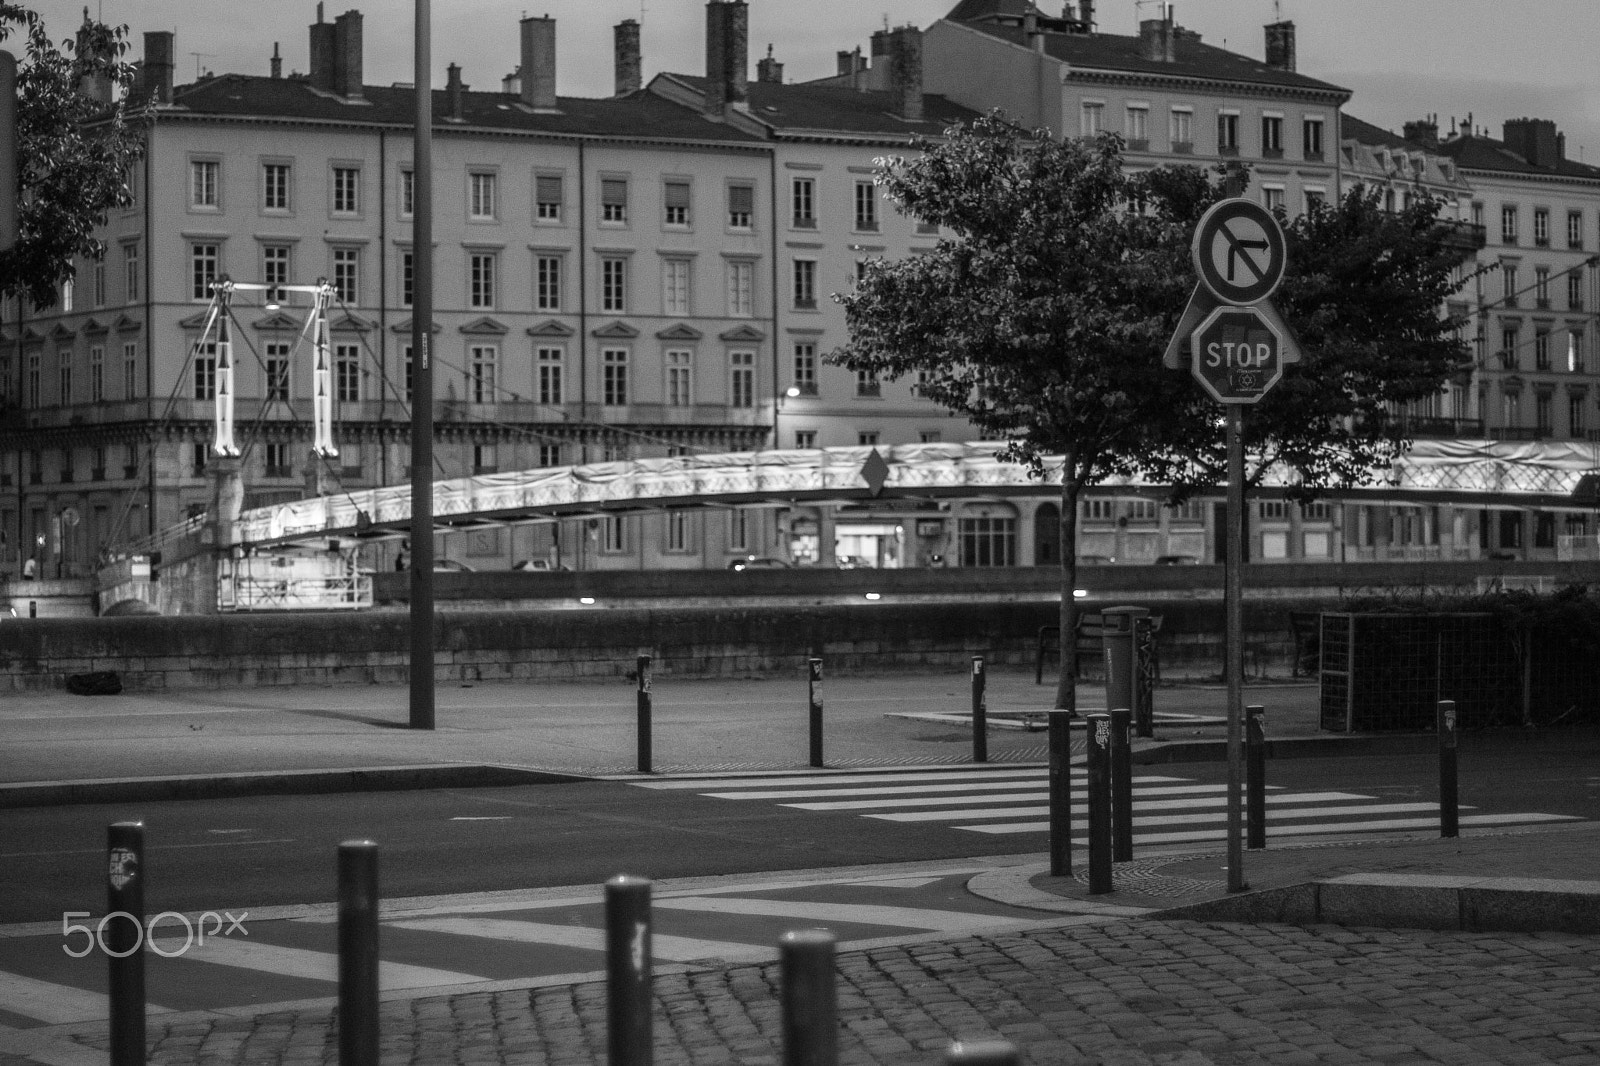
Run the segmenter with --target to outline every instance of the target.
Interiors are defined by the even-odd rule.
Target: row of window
[[[476,310],[494,310],[502,306],[498,251],[468,251],[466,258],[467,307]],[[629,313],[634,306],[630,282],[630,254],[599,256],[599,310],[608,313]],[[566,252],[534,253],[532,306],[535,311],[563,311]],[[727,259],[724,264],[726,317],[747,318],[755,315],[757,259]],[[661,314],[681,316],[693,315],[692,258],[668,256],[662,260]],[[330,250],[332,284],[337,301],[350,306],[362,305],[362,248],[337,245]],[[213,286],[222,276],[222,244],[214,240],[190,242],[190,297],[196,300],[210,300]],[[792,261],[792,307],[797,310],[817,309],[818,260],[797,258]],[[292,245],[268,244],[262,246],[262,284],[290,284]],[[411,251],[402,251],[399,258],[400,306],[410,307],[414,299],[414,257]]]
[[[1553,331],[1548,327],[1536,325],[1531,340],[1532,369],[1539,371],[1564,371],[1568,373],[1580,374],[1585,372],[1584,344],[1584,330],[1570,326],[1565,330],[1564,345],[1559,334],[1554,334],[1562,348],[1559,364],[1553,361]],[[1498,354],[1501,369],[1514,371],[1523,369],[1526,344],[1523,340],[1522,323],[1513,319],[1501,319],[1501,346]]]
[[[468,222],[499,223],[503,215],[499,173],[492,169],[469,169],[466,178],[464,214]],[[360,218],[364,212],[361,165],[333,163],[328,170],[328,215],[333,218]],[[665,229],[690,230],[697,224],[693,178],[669,175],[660,181],[660,216]],[[260,211],[267,215],[288,215],[295,212],[293,162],[269,161],[260,163]],[[190,160],[189,207],[193,212],[216,213],[224,211],[221,158]],[[532,217],[535,224],[560,225],[566,221],[566,176],[559,172],[536,172],[533,177]],[[596,221],[603,226],[625,226],[631,223],[632,179],[625,175],[600,175]],[[731,232],[754,232],[756,222],[755,183],[733,180],[725,183],[721,222]],[[798,229],[817,229],[820,202],[817,178],[807,176],[790,179],[791,225]],[[860,232],[876,232],[880,229],[879,192],[872,179],[856,179],[852,187],[853,228]],[[414,171],[404,168],[399,171],[398,206],[400,218],[412,217],[415,210]]]
[[[1131,151],[1152,151],[1151,139],[1150,104],[1143,102],[1130,102],[1125,105],[1121,133]],[[1192,154],[1195,150],[1194,122],[1195,108],[1187,105],[1172,105],[1168,112],[1168,151],[1175,154]],[[1262,159],[1281,159],[1285,157],[1284,114],[1265,110],[1259,117],[1259,152]],[[1217,155],[1238,156],[1241,150],[1241,111],[1222,107],[1216,117]],[[1324,117],[1307,115],[1301,122],[1301,158],[1306,161],[1322,161],[1324,157]],[[1086,99],[1080,105],[1080,134],[1087,137],[1106,131],[1106,102]]]
[[[1501,243],[1508,245],[1518,245],[1521,238],[1521,207],[1516,204],[1501,204]],[[1552,242],[1552,211],[1545,207],[1533,207],[1532,212],[1532,243],[1538,247],[1550,247]],[[1581,250],[1585,247],[1585,222],[1584,213],[1580,208],[1566,211],[1566,245],[1568,249]],[[1484,224],[1484,203],[1475,201],[1472,206],[1472,221],[1479,226]]]

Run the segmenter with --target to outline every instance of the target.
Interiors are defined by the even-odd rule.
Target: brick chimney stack
[[[773,57],[773,46],[769,42],[768,55],[757,62],[757,79],[758,83],[782,84],[784,65]]]
[[[1174,62],[1176,41],[1173,4],[1164,5],[1163,18],[1140,21],[1139,47],[1141,57],[1149,61],[1164,62]]]
[[[729,107],[743,109],[748,107],[748,7],[744,0],[709,0],[707,7],[706,41],[707,80],[704,110],[710,116],[722,116]]]
[[[464,118],[464,94],[470,88],[461,81],[461,68],[458,64],[452,63],[447,66],[447,98],[448,118],[453,120],[460,121]]]
[[[1288,20],[1265,25],[1265,64],[1270,68],[1292,72],[1296,71],[1296,40],[1294,23]]]
[[[317,5],[317,20],[310,28],[310,71],[309,76],[311,88],[329,92],[335,91],[335,26],[324,21],[324,6],[320,1]]]
[[[141,69],[141,83],[150,100],[157,103],[171,103],[173,94],[175,35],[172,31],[149,31],[144,34],[144,57]]]
[[[1507,148],[1520,155],[1531,165],[1544,168],[1554,167],[1564,156],[1564,137],[1558,133],[1553,120],[1525,118],[1505,120],[1503,127],[1503,140]]]
[[[556,24],[554,19],[545,16],[523,18],[520,23],[521,57],[520,77],[521,100],[526,105],[539,110],[555,110],[557,106],[556,79]]]
[[[279,51],[279,42],[274,42],[274,51],[270,61],[270,74],[271,78],[277,80],[282,78],[282,60]]]
[[[352,9],[339,16],[334,25],[335,60],[334,75],[334,91],[347,99],[359,99],[363,97],[363,19],[360,11]]]
[[[923,115],[922,36],[917,27],[908,25],[892,30],[888,44],[892,91],[897,115],[908,121],[922,121]]]
[[[633,19],[626,19],[616,25],[614,31],[615,95],[620,97],[639,91],[642,85],[641,35],[640,23]]]

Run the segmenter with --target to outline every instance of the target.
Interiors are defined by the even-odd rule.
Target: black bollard
[[[1132,711],[1126,707],[1110,710],[1111,724],[1110,746],[1112,782],[1113,862],[1131,861],[1133,857],[1133,804],[1131,747]]]
[[[834,964],[835,937],[825,929],[796,930],[784,934],[780,942],[781,1018],[783,1049],[783,1066],[838,1066],[837,1034],[838,1030]]]
[[[1048,714],[1050,862],[1050,875],[1059,877],[1072,875],[1072,821],[1070,743],[1070,726],[1076,712],[1056,708]]]
[[[823,659],[814,657],[808,659],[808,718],[809,728],[810,766],[819,768],[824,766],[823,741],[823,724],[824,704],[821,692]]]
[[[650,1066],[653,1060],[653,1025],[652,1006],[653,952],[651,938],[651,881],[640,877],[617,875],[605,884],[605,918],[606,922],[609,1062],[612,1066]]]
[[[1459,835],[1457,742],[1457,721],[1455,700],[1440,700],[1437,706],[1436,713],[1439,744],[1439,778],[1440,830],[1442,838],[1453,838]]]
[[[378,846],[368,839],[342,842],[338,848],[338,1021],[339,1059],[340,1066],[376,1066],[379,1061]]]
[[[1135,676],[1134,691],[1134,725],[1135,735],[1142,738],[1153,738],[1153,703],[1155,672],[1155,628],[1151,618],[1146,615],[1134,617]]]
[[[972,656],[971,707],[973,754],[973,762],[982,763],[987,761],[987,728],[985,687],[986,683],[985,664],[983,656]]]
[[[1017,1049],[1009,1042],[1002,1040],[963,1041],[952,1044],[945,1058],[945,1066],[1021,1066]]]
[[[1264,707],[1260,705],[1246,706],[1245,732],[1246,782],[1246,846],[1251,849],[1264,849],[1266,845],[1266,801]]]
[[[37,618],[37,600],[29,600],[29,618]]]
[[[652,773],[652,702],[650,676],[651,655],[639,655],[636,661],[637,687],[636,720],[637,770],[641,773]]]
[[[1112,869],[1111,728],[1110,714],[1099,713],[1088,715],[1088,787],[1087,792],[1090,875],[1090,894],[1102,894],[1114,891]]]
[[[144,885],[146,876],[143,822],[115,822],[108,826],[108,861],[107,914],[100,927],[100,942],[109,959],[110,1066],[143,1066],[147,1059],[144,948]]]

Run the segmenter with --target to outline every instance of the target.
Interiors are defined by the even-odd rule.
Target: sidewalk
[[[37,693],[0,696],[0,736],[8,755],[0,765],[0,808],[22,804],[194,797],[256,791],[336,791],[357,788],[466,786],[540,780],[536,773],[611,774],[636,770],[636,692],[632,682],[551,683],[531,682],[439,686],[432,732],[407,729],[409,692],[404,686],[339,686],[177,691],[104,696]],[[806,683],[801,677],[682,681],[669,675],[653,678],[653,767],[656,772],[805,768],[809,762]],[[825,679],[825,761],[830,768],[965,763],[971,759],[970,675],[958,672]],[[986,696],[991,725],[988,757],[995,762],[1041,762],[1048,758],[1040,714],[1052,707],[1053,685],[1036,686],[1025,668],[990,668]],[[1225,693],[1220,687],[1176,686],[1157,690],[1158,740],[1139,747],[1193,757],[1196,752],[1176,745],[1208,742],[1212,758],[1223,735]],[[1314,684],[1276,684],[1247,688],[1246,702],[1266,705],[1270,738],[1349,746],[1353,739],[1319,733]],[[1080,713],[1103,708],[1103,687],[1087,682],[1079,687]]]
[[[928,940],[842,953],[837,963],[841,1064],[932,1066],[952,1040],[1001,1037],[1019,1046],[1024,1063],[1191,1066],[1219,1063],[1591,1063],[1600,1061],[1600,951],[1600,822],[1438,838],[1280,840],[1243,856],[1248,894],[1229,895],[1221,845],[1149,849],[1116,867],[1113,895],[1088,895],[1086,856],[1076,855],[1079,878],[1049,878],[1043,859],[1001,862],[969,883],[970,891],[1054,916],[1060,923],[1040,930]],[[393,687],[293,689],[107,697],[17,696],[0,699],[0,802],[60,801],[66,788],[225,791],[312,770],[336,774],[374,767],[366,782],[391,787],[500,769],[517,774],[631,773],[634,754],[634,688],[614,683],[440,688],[436,732],[404,730],[407,692]],[[384,1062],[593,1064],[605,1061],[605,983],[597,976],[577,983],[386,1000],[381,1011]],[[658,770],[800,769],[806,762],[805,683],[795,680],[680,681],[660,676],[654,690]],[[971,760],[968,676],[964,673],[830,679],[825,685],[827,764],[838,767],[960,764]],[[656,1063],[771,1065],[781,1061],[777,964],[722,965],[713,960],[656,976]],[[261,1014],[152,1016],[149,1028],[153,1063],[294,1064],[337,1061],[337,1038],[329,1002]],[[1317,730],[1315,686],[1270,685],[1247,690],[1246,702],[1264,704],[1278,759],[1301,747],[1359,752],[1431,744],[1432,738],[1330,736]],[[1188,687],[1157,690],[1158,740],[1141,743],[1141,759],[1220,757],[1222,689]],[[1051,694],[1024,671],[990,670],[991,760],[1043,762],[1044,733],[1005,725],[1007,716],[1047,709]],[[0,1030],[0,1065],[104,1063],[103,1028]],[[1460,931],[1462,917],[1525,927],[1527,931]],[[1083,686],[1080,710],[1099,709],[1098,688]]]

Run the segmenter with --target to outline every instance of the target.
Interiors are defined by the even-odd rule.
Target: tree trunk
[[[1057,689],[1054,705],[1056,709],[1076,710],[1076,666],[1075,651],[1078,610],[1074,594],[1077,569],[1077,533],[1078,521],[1077,504],[1082,485],[1075,475],[1074,456],[1069,452],[1064,458],[1060,521],[1061,527],[1061,547],[1060,558],[1061,580],[1059,616],[1059,665]]]

